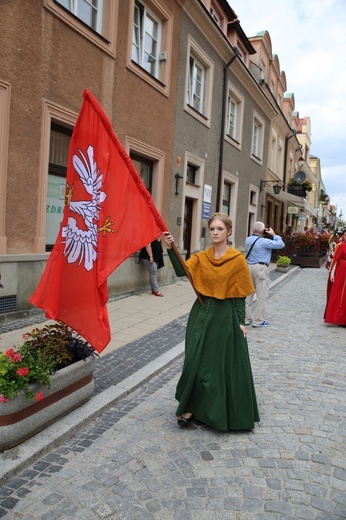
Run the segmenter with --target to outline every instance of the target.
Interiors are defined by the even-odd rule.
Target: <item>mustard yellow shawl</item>
[[[254,292],[254,289],[248,267],[244,255],[235,249],[230,247],[222,258],[218,259],[214,259],[214,249],[212,246],[210,249],[194,254],[185,262],[191,275],[195,289],[202,295],[219,299],[234,298],[240,298],[245,297]]]

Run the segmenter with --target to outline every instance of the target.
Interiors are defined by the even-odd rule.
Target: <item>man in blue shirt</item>
[[[246,323],[248,326],[252,322],[252,327],[265,327],[269,326],[269,322],[265,321],[265,309],[269,291],[269,266],[271,258],[271,253],[273,249],[281,249],[286,246],[280,236],[276,235],[272,228],[265,232],[272,235],[273,239],[264,238],[265,227],[264,222],[254,222],[252,235],[246,238],[245,244],[246,252],[246,257],[253,283],[257,297],[256,306],[253,305],[254,293],[250,295],[246,298]]]

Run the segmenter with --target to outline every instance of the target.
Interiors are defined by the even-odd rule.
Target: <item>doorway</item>
[[[183,232],[183,247],[186,252],[186,261],[191,255],[191,238],[192,228],[193,206],[193,199],[189,198],[186,198],[185,201],[184,213]]]

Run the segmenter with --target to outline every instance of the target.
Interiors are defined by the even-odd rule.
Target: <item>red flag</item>
[[[32,304],[45,310],[47,317],[64,322],[80,334],[100,353],[110,341],[110,328],[106,303],[108,299],[107,277],[122,262],[132,254],[161,235],[167,229],[146,188],[112,129],[110,122],[99,103],[86,89],[83,94],[83,104],[72,135],[68,161],[65,198],[65,206],[62,223],[54,246],[39,284],[30,300]]]

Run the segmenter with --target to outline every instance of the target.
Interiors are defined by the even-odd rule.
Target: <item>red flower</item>
[[[29,373],[29,369],[28,367],[24,367],[22,368],[18,368],[16,372],[17,374],[17,375],[21,376],[25,376]]]
[[[10,348],[5,351],[5,356],[11,359],[13,359],[14,351],[14,349],[12,348]]]
[[[44,394],[42,392],[38,392],[35,397],[36,401],[39,401],[43,399],[44,398]]]
[[[5,397],[5,396],[1,394],[0,397],[0,401],[4,403],[8,402],[9,400],[9,399]]]
[[[14,362],[18,362],[21,361],[21,353],[14,353],[12,357],[12,361]]]

